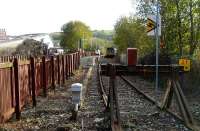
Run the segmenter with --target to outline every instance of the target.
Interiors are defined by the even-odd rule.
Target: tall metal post
[[[158,76],[159,78],[158,74],[159,76],[158,72],[159,68],[158,70],[159,58],[159,25],[160,27],[159,22],[159,0],[157,0],[156,3],[156,95],[158,91]]]

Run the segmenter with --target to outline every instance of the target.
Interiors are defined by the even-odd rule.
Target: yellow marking
[[[190,71],[191,63],[191,61],[187,59],[179,59],[179,65],[183,66],[184,67],[184,71]]]
[[[155,29],[156,27],[156,23],[152,20],[148,18],[147,21],[147,32],[149,32]]]

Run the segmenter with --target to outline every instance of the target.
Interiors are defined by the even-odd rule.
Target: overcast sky
[[[61,26],[65,23],[69,22],[71,20],[78,20],[82,21],[92,28],[92,30],[96,29],[101,30],[109,30],[113,29],[113,26],[118,18],[123,15],[129,15],[130,13],[134,13],[135,9],[134,8],[131,0],[1,0],[0,3],[1,7],[0,8],[0,28],[6,28],[7,34],[12,35],[23,34],[28,33],[32,33],[51,32],[60,31]]]

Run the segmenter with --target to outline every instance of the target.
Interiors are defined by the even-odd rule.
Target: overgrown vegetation
[[[160,49],[160,54],[167,54],[173,59],[177,60],[182,57],[186,57],[192,59],[191,71],[185,75],[184,85],[188,90],[186,91],[200,92],[196,90],[199,86],[199,82],[200,76],[199,77],[200,63],[199,64],[200,56],[200,51],[199,53],[200,45],[200,1],[198,0],[159,0],[160,13],[162,22],[162,34],[160,38],[164,45],[162,49]],[[155,14],[155,0],[149,1],[151,0],[137,0],[138,2],[137,12],[134,19],[140,20],[140,24],[145,27],[146,21],[147,16],[150,15]],[[143,59],[153,58],[155,53],[146,54],[149,54],[145,57]],[[151,45],[151,52],[155,52],[155,47]],[[144,52],[146,51],[140,48],[139,52]],[[149,44],[145,39],[142,41]],[[149,60],[150,61],[154,63],[153,60]],[[150,43],[150,44],[154,44],[155,42]],[[148,60],[144,60],[146,63]],[[145,28],[144,31],[145,33]]]
[[[125,52],[127,48],[127,47],[131,47],[138,48],[139,50],[139,55],[142,56],[146,55],[148,53],[155,47],[153,43],[153,39],[147,36],[146,32],[145,31],[145,27],[142,23],[140,19],[136,19],[135,17],[129,16],[131,17],[126,17],[124,16],[119,19],[115,25],[115,31],[114,40],[114,44],[116,44],[118,48],[119,52]]]
[[[32,39],[27,39],[23,41],[23,43],[18,46],[17,46],[16,50],[13,54],[13,55],[17,55],[32,56],[36,56],[34,57],[40,56],[45,54],[45,51],[47,51],[47,48],[46,50],[44,49],[48,47],[44,45],[40,42]]]
[[[196,49],[199,47],[200,37],[200,1],[198,0],[159,0],[160,13],[162,21],[162,34],[161,39],[163,40],[165,47],[165,51],[171,54],[169,55],[182,57],[183,56],[188,56],[193,57]],[[138,0],[137,17],[142,20],[145,25],[147,15],[154,14],[155,14],[155,1],[139,0]]]

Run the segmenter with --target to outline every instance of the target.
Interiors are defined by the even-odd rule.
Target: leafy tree
[[[146,33],[146,29],[144,25],[141,23],[143,22],[133,17],[121,17],[117,22],[115,25],[115,31],[114,40],[114,44],[116,44],[118,48],[119,52],[125,52],[128,46],[129,47],[134,47],[139,49],[140,56],[142,56],[146,54],[148,52],[153,49],[154,45],[151,38],[148,37]]]
[[[62,26],[61,30],[63,31],[63,35],[62,36],[60,45],[64,48],[70,50],[76,50],[79,46],[80,39],[82,39],[83,40],[85,45],[84,44],[84,48],[85,46],[86,48],[89,43],[89,40],[92,36],[92,32],[91,32],[89,27],[85,24],[83,22],[77,21],[71,21],[67,23]]]
[[[200,34],[199,35],[200,30],[199,26],[200,20],[200,11],[199,9],[200,5],[200,1],[198,0],[159,0],[160,12],[162,20],[162,37],[166,47],[165,51],[166,50],[171,54],[182,56],[187,55],[193,56],[194,53],[197,48],[199,48]],[[155,14],[155,4],[153,0],[152,1],[148,0],[138,0],[139,3],[137,9],[138,9],[137,16],[145,22],[145,18],[146,18],[148,14]]]

